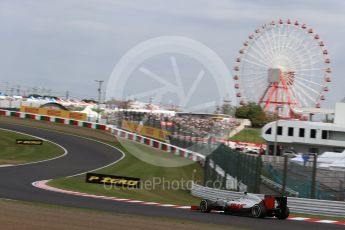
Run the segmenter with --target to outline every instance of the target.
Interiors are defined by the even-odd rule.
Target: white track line
[[[2,128],[0,128],[2,130],[3,130],[16,133],[23,135],[32,137],[43,140],[47,142],[49,142],[56,145],[62,149],[64,150],[64,154],[53,158],[43,160],[32,162],[25,163],[12,165],[1,165],[0,167],[4,167],[21,166],[35,164],[49,161],[54,160],[65,156],[69,153],[68,152],[64,147],[57,143],[40,137],[28,134],[21,132],[8,129]]]
[[[329,220],[319,220],[314,222],[321,223],[326,223],[330,224],[338,222],[339,221]]]
[[[293,217],[288,219],[298,221],[304,221],[310,219],[310,218],[297,217]]]
[[[115,164],[120,161],[125,157],[125,153],[121,150],[116,147],[104,142],[86,137],[81,136],[74,134],[67,133],[67,135],[69,135],[85,139],[103,144],[108,146],[118,151],[122,154],[121,158],[117,159],[117,160],[106,165],[101,167],[84,172],[83,172],[68,176],[65,178],[68,178],[81,175],[90,172],[96,171],[112,165]],[[27,165],[39,163],[57,159],[64,156],[68,154],[68,151],[62,146],[52,141],[43,138],[28,134],[20,132],[2,128],[0,128],[0,129],[17,133],[24,135],[30,136],[35,138],[50,142],[62,148],[65,152],[63,155],[53,158],[45,160],[21,164],[11,165],[6,165],[0,167],[20,166],[23,165]],[[47,131],[66,134],[62,132],[54,130],[48,129],[43,129],[35,127],[28,126],[22,125],[18,125],[21,126],[36,129],[46,130]]]
[[[75,136],[80,137],[85,139],[94,141],[108,146],[118,151],[123,155],[120,158],[115,161],[108,164],[104,166],[91,170],[84,172],[83,172],[68,176],[65,178],[69,178],[85,174],[85,173],[92,172],[102,169],[115,164],[122,160],[125,156],[125,153],[121,150],[118,148],[107,143],[102,142],[102,141],[91,139],[92,138],[83,137],[76,135],[72,135]]]

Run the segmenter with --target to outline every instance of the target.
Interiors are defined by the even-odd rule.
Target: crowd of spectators
[[[234,118],[222,118],[206,117],[184,116],[178,116],[173,119],[175,124],[178,128],[177,133],[191,133],[194,135],[203,137],[207,136],[222,137],[227,137],[230,131],[240,123]]]
[[[125,120],[152,127],[169,131],[173,136],[184,136],[205,137],[209,136],[218,137],[227,137],[231,130],[232,130],[239,125],[239,121],[237,119],[230,117],[223,117],[215,115],[201,116],[196,115],[198,114],[186,114],[182,115],[176,114],[175,115],[163,113],[137,112],[133,111],[119,111],[112,114],[112,118],[114,122],[121,128],[122,121]]]

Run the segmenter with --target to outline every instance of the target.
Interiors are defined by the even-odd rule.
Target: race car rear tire
[[[200,204],[200,211],[203,213],[207,213],[211,212],[212,208],[211,206],[211,202],[208,200],[202,200]]]
[[[288,218],[289,214],[290,214],[288,206],[287,208],[286,206],[285,210],[278,209],[280,210],[276,212],[275,215],[278,219],[284,219]]]
[[[260,203],[261,204],[257,204],[252,207],[251,211],[251,215],[256,218],[262,218],[266,216],[266,209],[264,205]]]

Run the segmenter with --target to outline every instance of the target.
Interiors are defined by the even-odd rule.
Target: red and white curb
[[[46,190],[56,192],[73,195],[93,198],[107,200],[111,200],[120,202],[135,203],[135,204],[148,205],[162,207],[191,210],[193,206],[185,206],[169,204],[165,204],[156,202],[151,202],[136,200],[120,198],[104,196],[85,193],[66,190],[53,187],[52,187],[46,184],[50,180],[44,180],[40,181],[34,182],[31,184],[35,187]],[[312,218],[296,217],[291,216],[288,218],[289,220],[300,221],[318,223],[332,224],[343,225],[345,226],[345,221],[325,220]]]
[[[334,224],[341,225],[345,225],[345,221],[326,220],[319,219],[313,218],[296,217],[289,216],[291,217],[287,218],[290,220],[301,221],[317,223]]]
[[[112,197],[97,195],[71,191],[57,188],[47,185],[47,182],[49,182],[49,180],[43,180],[41,181],[34,182],[31,184],[35,187],[46,190],[56,192],[73,195],[78,196],[89,197],[98,199],[109,200],[117,201],[121,202],[134,203],[138,204],[156,206],[160,207],[164,207],[180,209],[189,209],[192,207],[190,206],[184,206],[180,205],[166,204],[155,202],[151,202],[136,200],[120,198]]]

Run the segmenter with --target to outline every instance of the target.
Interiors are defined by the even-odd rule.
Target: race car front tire
[[[207,213],[211,212],[212,208],[211,206],[211,202],[208,200],[202,200],[200,204],[200,211],[203,213]]]
[[[275,213],[275,216],[279,219],[284,219],[288,218],[288,217],[290,213],[289,209],[287,206],[284,210],[280,209]]]
[[[252,207],[251,212],[252,216],[256,218],[262,218],[266,216],[266,210],[265,206],[261,203],[259,204],[257,204]]]

